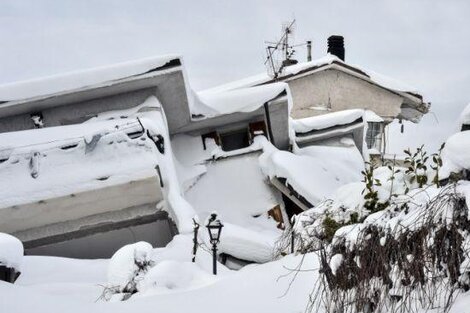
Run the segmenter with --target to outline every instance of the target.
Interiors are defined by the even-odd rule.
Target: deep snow
[[[317,273],[314,269],[318,266],[316,256],[312,254],[304,256],[287,256],[277,261],[261,265],[250,265],[239,271],[229,271],[219,264],[220,274],[216,276],[210,275],[211,257],[206,251],[200,250],[197,257],[197,263],[191,263],[191,236],[177,236],[167,247],[153,250],[153,257],[157,263],[148,273],[142,283],[142,292],[137,293],[125,302],[106,302],[98,299],[106,282],[107,260],[79,260],[50,257],[25,257],[23,274],[15,285],[0,282],[0,292],[2,299],[0,306],[3,312],[90,312],[111,312],[115,313],[132,311],[143,312],[215,312],[223,308],[224,312],[270,312],[274,313],[303,312],[307,304],[308,296]],[[294,282],[289,287],[293,274],[290,269],[296,269],[303,258],[303,265]]]

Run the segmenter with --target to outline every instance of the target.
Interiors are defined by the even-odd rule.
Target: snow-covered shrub
[[[407,155],[405,159],[405,164],[406,170],[405,172],[408,176],[410,185],[420,188],[426,185],[431,184],[439,185],[439,171],[443,164],[442,162],[441,153],[445,145],[443,143],[437,153],[435,153],[430,156],[428,154],[424,149],[424,146],[417,148],[416,152],[413,152],[409,149],[403,151]],[[431,169],[427,168],[430,167]]]
[[[4,233],[0,233],[0,266],[5,266],[9,268],[14,268],[18,273],[21,268],[22,259],[24,254],[24,250],[22,242],[14,236]]]
[[[138,291],[137,286],[140,281],[143,280],[144,276],[154,264],[152,258],[153,248],[148,242],[138,242],[137,243],[126,245],[114,253],[110,260],[108,267],[108,284],[104,290],[103,297],[107,301],[118,298],[121,300],[125,300]]]
[[[336,232],[331,244],[322,246],[318,253],[321,261],[320,270],[320,280],[315,286],[311,306],[312,311],[326,305],[326,312],[415,312],[421,309],[437,307],[445,311],[450,307],[454,293],[458,288],[469,289],[470,244],[468,242],[470,235],[470,222],[465,197],[460,193],[457,185],[450,185],[444,188],[430,187],[412,191],[409,195],[398,196],[385,210],[372,214],[361,223],[341,228]],[[407,202],[407,210],[398,209]]]
[[[374,177],[374,167],[368,162],[365,170],[361,172],[363,175],[363,181],[365,185],[365,189],[362,192],[365,201],[364,208],[372,213],[382,210],[388,206],[388,200],[383,201],[383,200],[379,198],[377,188],[378,187],[382,186],[380,179]],[[391,178],[394,179],[395,171],[396,170],[392,170]]]

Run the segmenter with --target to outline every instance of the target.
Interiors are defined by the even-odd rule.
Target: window
[[[375,149],[379,151],[381,151],[382,144],[382,140],[383,124],[379,122],[368,122],[368,127],[366,137],[366,141],[368,149]]]
[[[202,135],[201,137],[202,139],[204,151],[205,150],[207,149],[206,143],[206,139],[213,139],[216,144],[219,145],[219,137],[217,133],[218,132],[213,131]]]
[[[249,146],[249,133],[247,128],[243,128],[243,129],[238,130],[220,134],[220,140],[221,146],[223,151],[230,151],[244,148]]]
[[[260,121],[258,122],[253,122],[249,124],[249,126],[251,138],[253,138],[258,135],[264,135],[262,136],[268,137],[267,135],[266,126],[264,121]]]

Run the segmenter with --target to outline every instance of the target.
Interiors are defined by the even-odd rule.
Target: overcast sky
[[[432,150],[450,134],[456,130],[456,120],[461,110],[470,100],[470,0],[404,0],[382,1],[374,0],[360,1],[356,0],[257,1],[188,1],[168,0],[90,1],[0,0],[0,83],[15,81],[154,55],[173,53],[183,55],[192,88],[198,90],[264,71],[264,41],[278,38],[282,23],[293,18],[297,20],[295,39],[299,44],[309,39],[313,41],[313,57],[320,57],[326,54],[326,38],[332,34],[344,35],[346,43],[346,61],[401,80],[421,91],[432,104],[433,114],[428,114],[419,125],[405,124],[405,134],[400,134],[397,127],[393,126],[389,137],[391,149],[395,151],[407,146],[415,146],[423,142]],[[305,50],[301,46],[296,57],[305,61]]]

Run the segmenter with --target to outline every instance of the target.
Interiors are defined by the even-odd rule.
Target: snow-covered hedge
[[[321,280],[314,293],[321,296],[312,300],[312,306],[321,306],[326,302],[329,312],[414,312],[423,308],[438,307],[444,310],[450,307],[454,295],[459,289],[470,290],[470,222],[467,203],[469,187],[468,183],[462,183],[449,185],[444,188],[430,187],[415,190],[411,193],[393,200],[387,209],[370,215],[361,223],[340,228],[335,234],[331,244],[320,248],[319,254],[321,261]]]

